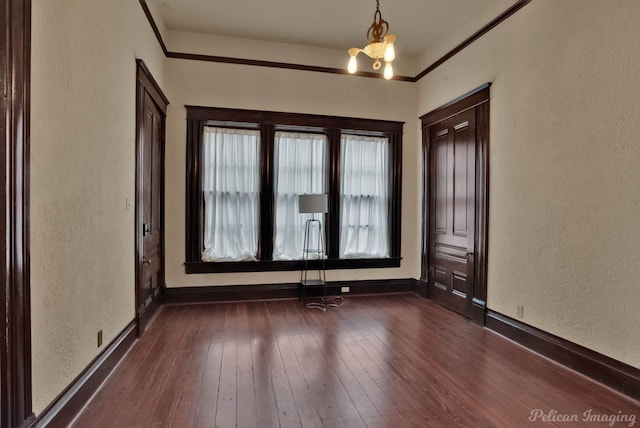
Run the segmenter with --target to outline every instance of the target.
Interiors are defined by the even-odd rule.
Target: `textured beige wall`
[[[403,156],[404,162],[403,185],[402,266],[398,268],[367,270],[335,270],[327,273],[327,280],[395,278],[417,277],[419,273],[419,238],[415,232],[419,222],[417,199],[419,194],[419,150],[418,127],[415,112],[415,84],[319,73],[169,59],[167,63],[166,73],[168,97],[172,100],[167,124],[166,171],[166,282],[169,287],[297,282],[300,272],[251,273],[247,274],[184,274],[185,233],[184,228],[186,111],[184,105],[195,105],[359,117],[406,121],[403,142]]]
[[[640,66],[635,43],[640,37],[635,20],[640,14],[640,3],[633,0],[563,0],[537,0],[416,84],[389,82],[344,76],[178,60],[165,60],[137,1],[76,2],[68,0],[33,0],[31,196],[32,320],[34,409],[38,414],[98,353],[95,342],[96,330],[104,329],[106,344],[134,317],[133,210],[126,210],[126,200],[134,198],[135,57],[143,58],[170,99],[166,156],[167,284],[173,287],[297,281],[298,272],[184,275],[185,104],[364,117],[406,121],[404,141],[402,268],[329,272],[328,280],[419,277],[420,142],[416,117],[487,81],[492,81],[491,122],[491,178],[489,278],[489,307],[513,317],[518,304],[525,305],[524,321],[640,368],[640,339],[640,295],[638,291],[640,230],[637,212],[640,207],[639,134],[635,121],[640,113],[640,84],[633,74]],[[191,43],[196,53],[206,49],[207,39],[196,35],[164,33],[170,43]],[[257,58],[246,43],[237,42],[245,57]],[[336,53],[315,51],[314,55],[338,60]],[[293,46],[280,60],[299,51]]]
[[[640,217],[640,143],[640,91],[638,43],[640,39],[640,2],[633,0],[535,0],[418,83],[418,112],[419,116],[485,82],[492,81],[491,96],[488,307],[515,318],[517,305],[524,305],[524,322],[640,368]]]
[[[105,346],[134,318],[134,275],[133,206],[126,211],[126,199],[134,201],[135,139],[135,59],[142,57],[162,86],[164,58],[138,2],[127,0],[92,1],[54,0],[34,0],[32,36],[31,197],[31,274],[33,377],[33,407],[37,414],[77,376],[97,354],[96,333],[103,329]]]

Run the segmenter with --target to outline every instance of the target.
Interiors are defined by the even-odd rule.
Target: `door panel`
[[[474,322],[484,325],[486,312],[487,264],[488,191],[490,83],[487,83],[420,117],[422,130],[423,162],[422,241],[420,293],[442,304],[471,317]]]
[[[162,269],[161,259],[162,254],[161,207],[161,190],[162,166],[161,162],[162,140],[162,114],[149,95],[145,92],[145,117],[149,124],[150,132],[143,145],[143,199],[144,211],[143,222],[143,263],[144,277],[148,279],[148,287],[146,299],[153,296],[159,291],[160,277]]]
[[[475,173],[475,112],[470,110],[434,125],[429,128],[430,153],[428,157],[430,168],[430,205],[432,223],[429,228],[429,258],[430,265],[429,292],[433,298],[448,307],[469,317],[471,316],[474,274],[473,255],[474,251]]]
[[[140,331],[144,330],[151,316],[157,305],[154,299],[158,294],[164,281],[163,274],[163,225],[162,212],[163,190],[163,175],[164,115],[146,90],[142,90],[143,99],[141,128],[140,130],[138,175],[141,179],[138,184],[139,204],[138,209],[141,215],[138,231],[141,236],[141,246],[140,251],[142,258],[139,270],[137,305],[137,313]]]

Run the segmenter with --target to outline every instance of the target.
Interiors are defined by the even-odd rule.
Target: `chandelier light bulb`
[[[395,59],[395,51],[394,47],[393,42],[389,42],[386,47],[384,55],[384,58],[385,62],[390,63]]]
[[[393,78],[393,69],[391,63],[386,63],[385,66],[384,70],[383,75],[386,80],[389,80]]]
[[[357,59],[355,55],[351,55],[348,64],[348,72],[352,74],[357,72]]]

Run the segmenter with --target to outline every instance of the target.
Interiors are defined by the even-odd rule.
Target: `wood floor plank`
[[[191,426],[195,427],[214,427],[217,408],[220,379],[223,348],[224,342],[223,332],[225,319],[226,306],[222,305],[215,305],[211,321],[214,327],[209,338],[209,345],[200,352],[206,352],[206,358],[199,389],[195,397],[191,397],[196,403]]]
[[[183,386],[179,394],[171,421],[170,426],[177,428],[188,427],[192,426],[198,400],[193,398],[199,396],[199,392],[205,375],[205,371],[207,364],[208,350],[212,340],[212,336],[219,318],[219,314],[221,306],[217,305],[200,305],[203,312],[197,337],[191,351],[193,354],[191,362],[183,376]]]
[[[180,355],[185,356],[184,352],[178,351],[184,349],[186,338],[185,332],[190,330],[194,324],[199,324],[199,317],[196,309],[185,308],[179,322],[173,322],[168,325],[165,334],[158,342],[162,345],[161,349],[151,354],[148,363],[152,369],[145,379],[144,386],[136,400],[137,410],[133,419],[126,417],[121,426],[141,426],[158,421],[156,425],[166,425],[170,423],[173,406],[169,405],[172,401],[166,402],[163,396],[168,395],[168,400],[172,399],[173,393],[178,380],[172,376],[172,372]],[[157,407],[161,404],[166,406],[168,402],[168,407]],[[161,340],[166,337],[166,341]]]
[[[640,404],[548,360],[429,301],[410,294],[387,296],[349,297],[342,307],[324,312],[307,308],[298,301],[276,301],[164,306],[143,337],[132,348],[74,422],[74,427],[299,427],[516,427],[525,426],[556,427],[609,427],[609,422],[571,423],[528,421],[533,409],[563,414],[628,415],[640,422]]]
[[[236,310],[237,321],[236,325],[237,335],[236,343],[237,341],[236,375],[237,379],[236,408],[236,418],[238,427],[254,427],[258,426],[259,421],[257,413],[256,398],[256,393],[251,350],[251,342],[254,337],[249,327],[249,317],[247,303],[239,303]]]
[[[273,348],[274,358],[271,359],[270,370],[272,374],[271,379],[278,412],[278,416],[281,426],[288,427],[293,427],[302,426],[302,424],[295,401],[292,389],[287,374],[283,358],[277,343],[280,333],[280,321],[278,318],[282,305],[277,302],[267,302],[267,318],[265,323],[275,336],[271,345]]]
[[[287,356],[286,360],[290,362],[288,372],[295,377],[295,383],[297,387],[294,391],[297,400],[302,403],[297,407],[305,409],[306,418],[301,418],[304,426],[325,426],[329,420],[333,420],[333,426],[342,426],[342,420],[338,412],[339,407],[336,403],[338,391],[328,386],[331,380],[326,371],[318,371],[315,362],[322,352],[315,346],[309,348],[300,340],[304,330],[304,325],[298,324],[299,314],[294,307],[288,307],[283,318],[286,324],[293,327],[286,329],[282,340],[278,341],[281,352]]]
[[[150,417],[143,417],[142,422],[150,420],[153,426],[168,426],[173,419],[176,411],[183,388],[187,387],[187,382],[191,380],[189,375],[192,369],[198,365],[198,353],[194,352],[194,348],[200,330],[205,308],[201,306],[196,308],[185,316],[185,327],[183,331],[184,336],[182,340],[182,345],[175,354],[173,364],[166,375],[165,383],[157,400],[156,405]]]
[[[227,305],[225,313],[222,353],[222,359],[220,367],[220,376],[215,419],[215,427],[223,427],[236,426],[237,422],[236,416],[237,404],[237,351],[236,328],[236,305]]]
[[[275,348],[272,343],[273,334],[266,322],[268,316],[266,304],[262,303],[256,303],[248,307],[249,324],[251,329],[255,332],[255,339],[251,341],[251,359],[253,368],[257,417],[261,425],[272,427],[276,427],[280,426],[276,401],[273,387],[271,365],[274,358]]]
[[[302,306],[292,307],[289,323],[298,326],[294,333],[288,336],[307,383],[309,389],[322,397],[321,403],[325,406],[333,406],[334,411],[326,412],[322,419],[325,424],[330,420],[335,419],[334,425],[342,424],[348,427],[366,426],[361,414],[349,395],[345,386],[342,381],[337,375],[335,368],[337,358],[331,355],[331,351],[316,340],[313,329],[319,324],[311,326],[308,322],[300,323],[296,321],[303,315],[300,311],[309,310]],[[333,329],[332,325],[326,323],[322,324],[324,330],[323,337]],[[323,415],[323,410],[319,409],[320,414]]]
[[[364,386],[358,380],[354,374],[354,364],[348,365],[340,356],[335,344],[331,344],[324,340],[326,335],[318,332],[316,321],[305,323],[308,327],[300,339],[310,351],[310,362],[318,366],[324,363],[329,367],[328,374],[336,379],[342,387],[346,396],[344,400],[348,400],[367,426],[382,426],[383,420],[380,414],[377,410],[374,404],[368,396]],[[329,324],[324,324],[324,328],[331,328]]]

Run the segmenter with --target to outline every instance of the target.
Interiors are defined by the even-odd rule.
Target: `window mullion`
[[[273,256],[274,216],[274,178],[273,174],[274,154],[274,141],[275,127],[270,124],[263,124],[260,126],[261,134],[261,146],[260,155],[261,159],[260,172],[260,228],[258,260],[272,260]]]
[[[402,183],[402,148],[401,141],[402,135],[399,133],[391,133],[386,136],[389,138],[390,148],[389,156],[390,156],[390,190],[389,211],[389,230],[390,257],[400,257],[401,251],[401,205]]]
[[[187,120],[187,187],[188,191],[186,209],[186,232],[185,236],[186,240],[186,260],[190,262],[195,262],[200,261],[201,253],[203,246],[203,218],[204,204],[202,192],[202,160],[201,156],[202,150],[202,138],[204,122],[199,120]]]
[[[340,209],[340,143],[341,129],[332,128],[330,129],[325,129],[329,144],[328,168],[329,172],[328,177],[328,190],[329,208],[325,223],[326,225],[328,257],[331,259],[339,259],[339,253]]]

